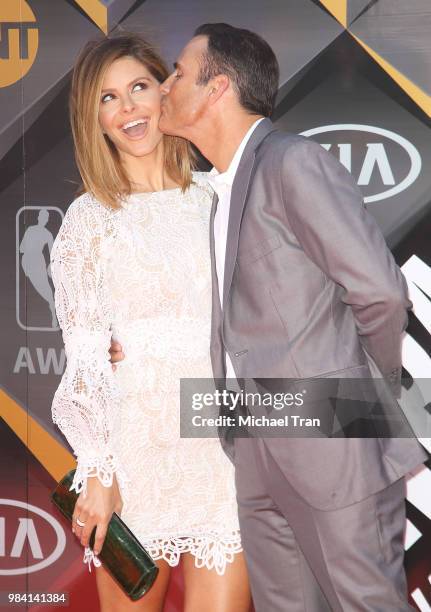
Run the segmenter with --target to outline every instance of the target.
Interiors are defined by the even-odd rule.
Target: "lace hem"
[[[77,467],[70,490],[75,490],[78,494],[83,491],[85,497],[87,490],[87,478],[97,476],[103,486],[108,487],[112,486],[114,472],[116,476],[122,498],[124,497],[124,493],[128,486],[130,480],[119,466],[117,461],[114,456],[110,455],[106,457],[82,460],[78,460]]]
[[[159,538],[155,538],[151,540],[140,541],[154,560],[164,559],[171,567],[178,565],[182,553],[191,553],[195,559],[195,567],[200,568],[205,567],[210,570],[214,568],[218,575],[223,575],[225,571],[227,563],[233,563],[235,554],[243,551],[239,531],[235,531],[228,534],[220,534],[215,532],[199,535],[186,535],[173,537]]]

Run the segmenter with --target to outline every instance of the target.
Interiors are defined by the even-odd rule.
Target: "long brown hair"
[[[119,208],[121,199],[130,194],[132,190],[130,181],[121,163],[117,149],[107,136],[103,134],[98,119],[99,107],[103,81],[107,70],[114,61],[123,57],[130,56],[141,62],[158,82],[163,82],[169,75],[166,65],[152,45],[136,33],[124,33],[111,37],[91,41],[86,44],[78,56],[74,69],[69,104],[71,125],[75,148],[75,157],[83,183],[83,191],[88,191],[102,203],[113,208]],[[194,156],[190,143],[179,137],[163,135],[165,169],[169,176],[180,184],[184,192],[192,182],[192,170],[194,166]]]

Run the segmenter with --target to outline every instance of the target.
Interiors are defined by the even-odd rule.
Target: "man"
[[[401,335],[406,325],[408,302],[404,280],[349,174],[332,156],[312,141],[277,131],[270,120],[278,87],[278,63],[269,45],[256,34],[224,24],[206,24],[198,28],[175,64],[175,71],[161,87],[163,98],[160,127],[164,132],[190,139],[213,165],[209,180],[215,191],[210,234],[213,271],[212,360],[215,378],[308,378],[331,376],[367,378],[375,366],[394,388],[399,384],[401,365]],[[222,443],[235,464],[241,530],[256,612],[391,611],[411,610],[407,602],[405,577],[403,569],[404,476],[426,458],[417,441],[410,439],[236,438]]]

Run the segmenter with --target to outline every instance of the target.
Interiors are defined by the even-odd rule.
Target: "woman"
[[[56,291],[56,309],[65,344],[68,365],[53,402],[53,418],[66,436],[77,456],[77,470],[72,488],[80,492],[73,515],[73,530],[86,550],[85,559],[90,561],[89,536],[97,525],[94,553],[99,554],[112,512],[116,510],[157,562],[160,571],[154,587],[138,602],[131,603],[102,566],[95,571],[102,611],[162,611],[171,568],[182,560],[185,584],[185,611],[246,612],[249,606],[249,589],[239,533],[232,467],[217,439],[181,439],[179,435],[179,379],[211,377],[209,352],[211,288],[208,235],[211,195],[199,174],[191,175],[192,157],[187,142],[159,132],[160,100],[159,84],[169,75],[159,56],[140,36],[130,34],[88,43],[78,58],[73,77],[71,96],[71,120],[77,162],[86,192],[70,205],[52,251],[52,275]],[[113,372],[107,356],[112,336],[121,341],[126,357]]]

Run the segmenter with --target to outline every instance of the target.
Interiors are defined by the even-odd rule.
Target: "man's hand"
[[[115,364],[122,361],[125,357],[124,353],[123,353],[121,344],[117,341],[111,340],[111,346],[109,351],[110,355],[110,359],[112,366],[113,371],[117,370],[116,369],[116,365]]]

